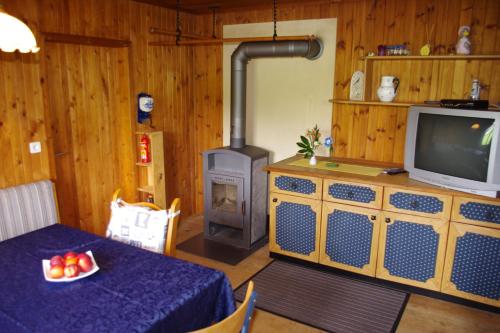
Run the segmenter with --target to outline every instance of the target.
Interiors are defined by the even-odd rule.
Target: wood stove
[[[313,60],[321,56],[322,50],[322,44],[318,38],[309,40],[256,42],[249,42],[241,43],[231,56],[231,125],[230,146],[203,152],[204,176],[204,213],[205,221],[204,232],[205,238],[247,249],[267,234],[267,173],[262,169],[268,164],[269,154],[266,150],[246,144],[245,132],[246,128],[246,80],[247,64],[251,59],[269,57],[291,57],[298,56]]]
[[[204,167],[204,191],[205,195],[204,214],[205,221],[204,232],[205,238],[238,247],[250,249],[252,245],[266,235],[267,231],[266,225],[267,221],[267,174],[263,169],[268,163],[268,152],[264,149],[252,146],[246,146],[240,149],[232,149],[228,147],[210,150],[203,153]]]

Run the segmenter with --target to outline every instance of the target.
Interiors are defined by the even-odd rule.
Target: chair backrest
[[[169,210],[169,217],[165,247],[165,251],[164,251],[166,255],[175,257],[176,253],[177,235],[177,231],[180,214],[181,202],[180,198],[175,198],[172,203]]]
[[[192,332],[193,333],[217,333],[221,332],[228,333],[239,333],[237,332],[247,333],[249,328],[250,321],[254,306],[256,295],[254,291],[254,285],[253,281],[250,281],[247,289],[244,301],[236,311],[228,317],[218,323],[208,327]]]
[[[177,229],[179,220],[180,212],[181,202],[179,198],[175,198],[167,212],[167,216],[168,220],[165,241],[164,250],[164,254],[171,256],[175,256],[176,251]],[[148,208],[157,211],[163,210],[158,206],[154,204],[146,202],[127,203],[122,200],[120,201],[129,206],[147,207]],[[120,188],[114,192],[112,200],[115,202],[119,199]]]
[[[0,189],[0,241],[4,240],[32,231],[54,224],[59,222],[58,211],[54,185],[50,180],[46,180],[22,185]]]

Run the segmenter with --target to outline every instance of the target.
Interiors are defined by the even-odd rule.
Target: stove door
[[[210,221],[236,228],[242,229],[245,211],[245,203],[243,199],[243,188],[244,180],[243,178],[214,174],[208,174],[209,188],[207,199],[209,204],[208,215]]]

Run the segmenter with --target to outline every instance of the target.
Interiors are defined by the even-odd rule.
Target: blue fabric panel
[[[235,310],[232,288],[224,273],[198,265],[141,249],[115,241],[103,238],[66,226],[57,224],[0,242],[0,332],[187,332],[208,326],[223,319]],[[44,280],[41,261],[69,251],[82,252],[91,250],[100,269],[94,275],[69,283],[52,283]]]
[[[283,250],[305,255],[308,255],[315,251],[316,231],[316,214],[309,205],[286,202],[281,202],[276,208],[276,242],[281,248]]]
[[[286,176],[279,176],[275,178],[275,186],[281,190],[305,194],[311,194],[316,192],[316,184],[311,180],[292,177]]]
[[[500,300],[500,239],[493,237],[466,232],[462,237],[458,237],[457,240],[451,277],[451,281],[455,284],[458,290],[466,292],[496,300]]]
[[[436,260],[439,240],[439,236],[430,225],[424,225],[397,220],[387,228],[387,235],[384,264],[384,267],[389,270],[391,275],[405,278],[416,281],[424,282],[434,277],[435,273]]]
[[[373,230],[373,225],[366,215],[343,211],[337,210],[328,215],[326,243],[326,252],[332,261],[359,268],[361,268],[370,262],[370,258]]]
[[[464,216],[469,219],[487,222],[500,224],[500,206],[486,204],[482,203],[473,202],[469,202],[460,205],[460,214]]]
[[[418,195],[407,193],[402,192],[398,192],[390,195],[390,204],[397,208],[402,209],[421,212],[430,213],[437,213],[443,211],[443,202],[436,197],[430,196]]]
[[[375,200],[376,193],[371,188],[363,186],[359,186],[337,183],[329,186],[328,192],[331,197],[339,199],[365,203],[369,203]]]

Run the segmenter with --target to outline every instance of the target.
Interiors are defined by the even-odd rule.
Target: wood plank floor
[[[420,333],[424,332],[455,333],[500,333],[500,315],[475,309],[460,305],[419,295],[412,294],[398,328],[397,333]],[[230,265],[197,256],[178,250],[176,257],[217,269],[225,272],[234,287],[238,286],[258,271],[270,261],[268,248],[265,246],[235,266]],[[310,333],[323,331],[257,309],[254,315],[250,332],[285,332],[290,333],[299,332]],[[203,216],[192,216],[181,221],[178,232],[178,244],[203,231]]]

